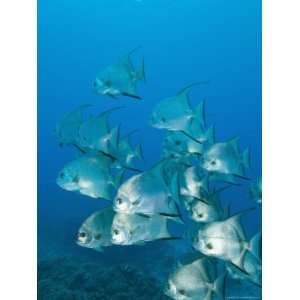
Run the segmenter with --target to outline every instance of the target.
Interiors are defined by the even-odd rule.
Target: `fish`
[[[219,221],[228,217],[228,211],[222,208],[220,201],[220,193],[231,186],[226,186],[219,189],[214,188],[211,192],[202,193],[202,195],[200,198],[196,197],[188,197],[192,199],[190,199],[186,206],[189,213],[191,219],[196,222],[203,223],[208,223],[212,222]]]
[[[194,201],[191,203],[190,208],[191,219],[195,221],[195,222],[206,223],[214,222],[220,220],[222,217],[222,212],[218,203],[216,202],[211,201],[207,201],[200,199],[195,199],[194,197]]]
[[[135,49],[123,57],[116,63],[108,66],[101,71],[97,77],[93,82],[93,90],[97,95],[101,95],[108,96],[112,98],[116,99],[122,96],[130,97],[134,99],[141,99],[141,97],[137,95],[136,90],[136,85],[139,80],[145,83],[146,79],[145,74],[144,59],[140,68],[138,69],[135,68],[131,60],[131,54],[137,49]]]
[[[215,294],[219,299],[223,300],[225,299],[224,294],[224,287],[226,278],[224,274],[217,276],[216,272],[215,267],[211,260],[207,258],[203,257],[198,259],[193,260],[184,264],[179,263],[176,268],[174,272],[169,275],[167,287],[165,289],[165,294],[171,298],[175,300],[198,300],[202,299],[208,300],[212,300]]]
[[[196,166],[191,166],[181,173],[180,179],[180,194],[184,196],[189,196],[199,198],[203,198],[207,196],[209,192],[209,181],[208,176],[207,176],[200,171],[199,168],[195,167]]]
[[[177,131],[181,132],[189,137],[199,143],[204,143],[200,140],[193,136],[195,133],[193,129],[197,126],[197,131],[201,130],[200,133],[203,134],[203,129],[205,125],[204,106],[204,102],[202,102],[194,109],[190,107],[188,96],[191,89],[195,84],[191,84],[183,89],[175,96],[164,99],[159,102],[154,108],[150,118],[150,125],[158,129],[164,129],[170,131]],[[200,82],[199,84],[206,84],[206,82]]]
[[[165,136],[163,142],[163,146],[162,144],[163,149],[164,157],[177,157],[190,155],[202,153],[203,144],[196,143],[196,142],[185,135],[181,132],[175,131],[168,131]]]
[[[254,200],[256,202],[260,204],[262,203],[262,177],[258,177],[257,179],[250,184],[249,191],[250,198]]]
[[[178,183],[177,176],[173,176],[174,178],[170,185],[167,184],[165,178],[164,178],[163,163],[161,162],[149,170],[147,170],[131,177],[122,184],[119,188],[113,202],[115,212],[132,214],[137,213],[148,215],[153,215],[158,214],[173,217],[180,217],[180,214],[178,206]]]
[[[134,168],[135,166],[135,162],[138,161],[144,160],[144,158],[141,144],[140,144],[134,148],[132,146],[130,142],[130,136],[136,131],[132,131],[132,132],[123,137],[119,137],[117,142],[115,146],[111,146],[111,154],[115,157],[116,157],[119,164],[117,162],[115,166],[120,168],[123,167]]]
[[[244,271],[242,271],[238,268],[232,264],[226,264],[226,268],[228,273],[230,277],[236,280],[241,281],[246,280],[260,287],[261,287],[262,283],[262,263],[261,258],[259,258],[251,252],[247,251],[245,254],[244,261],[243,265]]]
[[[166,135],[163,141],[163,147],[164,151],[170,153],[170,154],[174,153],[175,155],[179,155],[183,156],[188,154],[193,155],[202,155],[205,148],[205,144],[212,144],[214,140],[213,135],[214,135],[213,131],[213,127],[210,127],[203,135],[193,134],[194,138],[193,139],[188,136],[180,131],[167,131]],[[195,138],[197,141],[196,143]],[[201,143],[198,142],[201,141]]]
[[[117,126],[111,130],[108,123],[108,115],[112,112],[117,110],[122,107],[116,107],[100,113],[96,116],[90,118],[82,124],[79,128],[76,140],[76,143],[81,149],[85,149],[85,152],[101,152],[106,154],[110,154],[112,148],[116,147],[117,141],[118,141],[119,127]]]
[[[76,140],[79,128],[82,125],[83,121],[83,111],[87,108],[91,106],[89,105],[81,105],[75,109],[70,112],[66,113],[63,117],[60,122],[58,122],[55,129],[55,133],[58,139],[61,146],[66,145],[71,145],[77,142],[76,141]]]
[[[158,215],[149,216],[140,214],[132,214],[116,213],[113,222],[111,231],[112,239],[112,244],[123,245],[141,245],[147,242],[158,240],[166,240],[179,239],[179,237],[173,237],[169,232],[167,225],[168,218]]]
[[[176,157],[163,157],[161,161],[163,165],[162,171],[163,173],[163,177],[165,181],[168,185],[171,185],[172,181],[174,184],[174,176],[176,176],[176,178],[175,178],[178,182],[178,194],[180,197],[180,174],[185,173],[186,169],[190,167],[192,163],[192,161],[191,157],[187,156],[181,157],[183,156],[178,156]]]
[[[207,256],[214,257],[222,260],[234,265],[238,269],[247,274],[244,264],[245,258],[247,251],[254,253],[257,253],[260,246],[259,241],[256,237],[247,242],[244,231],[239,221],[240,218],[243,214],[252,210],[252,208],[229,217],[225,220],[208,223],[201,228],[199,230],[194,241],[193,245],[196,250]]]
[[[56,181],[58,185],[65,190],[70,191],[75,191],[79,193],[93,198],[111,200],[122,179],[123,171],[121,171],[114,175],[112,174],[111,165],[111,160],[104,155],[96,154],[98,155],[86,154],[66,164],[59,173]]]
[[[245,172],[250,166],[250,153],[248,148],[241,154],[239,150],[238,143],[238,138],[234,138],[226,142],[222,142],[216,143],[207,149],[203,154],[202,158],[201,167],[209,173],[212,180],[217,179],[234,183],[236,182],[236,178],[240,178],[247,179],[245,176]]]
[[[78,231],[76,243],[80,246],[93,249],[97,251],[102,252],[104,247],[112,246],[111,228],[113,220],[115,213],[111,206],[110,206],[100,211],[94,213],[85,220]]]

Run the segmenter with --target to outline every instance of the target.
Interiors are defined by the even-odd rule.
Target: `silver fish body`
[[[109,154],[111,150],[111,148],[115,146],[117,142],[118,132],[118,127],[110,129],[107,118],[110,113],[119,108],[116,108],[103,112],[94,117],[90,118],[82,124],[79,128],[77,137],[76,142],[79,147],[83,149],[87,149],[90,151],[96,151],[94,152],[100,151]]]
[[[204,202],[200,200],[194,200],[191,205],[190,208],[190,212],[192,220],[196,222],[204,223],[208,223],[218,221],[222,218],[222,213],[221,215],[220,208],[214,203]]]
[[[216,276],[215,268],[211,261],[206,258],[200,258],[184,265],[180,264],[172,274],[170,275],[165,293],[170,297],[175,300],[201,300],[199,299],[212,300],[214,295],[215,293],[220,299],[224,299],[223,291],[224,281],[224,276]]]
[[[237,139],[234,139],[227,142],[219,143],[214,144],[205,151],[203,155],[202,162],[202,168],[209,172],[213,174],[218,174],[231,176],[238,176],[242,177],[245,175],[245,171],[249,166],[249,151],[247,148],[241,155],[238,149],[237,143]]]
[[[68,145],[76,143],[77,135],[78,135],[78,131],[83,122],[83,116],[82,116],[84,109],[85,109],[90,106],[88,105],[83,105],[65,114],[60,122],[57,123],[56,127],[55,132],[60,144],[63,145]]]
[[[107,247],[112,245],[111,238],[111,228],[113,220],[115,214],[111,206],[98,212],[94,213],[84,221],[78,232],[77,239],[77,244],[83,247],[90,248],[98,251],[102,251],[103,247]]]
[[[241,260],[245,249],[247,245],[243,231],[240,225],[235,218],[230,218],[224,221],[219,221],[206,224],[202,229],[200,229],[196,238],[194,245],[195,249],[196,249],[205,255],[218,258],[227,261],[231,262],[238,266],[241,266]]]
[[[249,190],[250,198],[254,200],[256,202],[260,204],[261,202],[262,204],[262,178],[260,177],[258,178],[250,184]]]
[[[132,63],[130,56],[134,50],[125,56],[116,63],[106,67],[99,74],[93,83],[93,90],[96,94],[101,95],[108,96],[114,98],[118,98],[121,96],[126,96],[138,99],[140,98],[136,93],[136,83],[140,80],[145,82],[144,62],[139,70],[135,69]]]
[[[226,268],[229,274],[233,279],[240,280],[246,280],[251,282],[259,286],[261,286],[262,282],[262,268],[261,259],[260,259],[251,252],[247,251],[244,258],[243,267],[244,271],[242,271],[231,264],[226,264]]]
[[[111,160],[105,156],[101,155],[84,155],[66,164],[62,170],[60,171],[56,181],[60,187],[68,191],[75,191],[93,198],[101,198],[111,200],[113,193],[119,184],[117,176],[113,176],[110,168]]]
[[[195,167],[193,166],[188,168],[183,172],[181,173],[180,180],[180,194],[184,196],[189,196],[199,198],[203,198],[207,196],[208,194],[208,177],[198,172],[200,171]]]
[[[114,218],[112,226],[112,243],[120,245],[130,245],[141,244],[152,241],[156,240],[172,238],[170,234],[167,227],[167,218],[159,215],[149,216],[134,214],[123,214],[117,213]]]
[[[239,219],[244,212],[242,212],[223,221],[219,221],[208,223],[202,228],[199,230],[194,242],[194,248],[202,253],[202,254],[220,259],[232,264],[240,270],[246,273],[245,268],[245,258],[248,252],[254,253],[258,257],[261,246],[261,235],[257,235],[249,241],[247,241],[242,227],[239,223]]]
[[[178,215],[178,209],[174,194],[171,189],[170,185],[167,184],[165,180],[161,164],[152,169],[133,176],[123,183],[120,187],[114,200],[114,208],[116,212],[133,214],[134,213],[149,215],[161,214],[173,216]]]

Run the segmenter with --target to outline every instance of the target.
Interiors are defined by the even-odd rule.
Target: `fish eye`
[[[175,143],[176,145],[180,145],[181,143],[181,141],[180,140],[176,140]]]
[[[210,163],[212,164],[210,165],[216,165],[216,161],[214,160],[213,159]]]
[[[86,237],[86,233],[85,232],[81,232],[77,235],[81,238],[82,238]]]
[[[166,122],[166,120],[163,116],[161,119],[162,122]]]
[[[60,178],[64,178],[65,177],[65,173],[63,172],[60,173]]]
[[[111,85],[111,83],[108,79],[106,82],[105,80],[105,85],[108,87],[112,86]]]
[[[98,234],[97,234],[93,237],[97,240],[100,240],[102,236],[99,232]]]
[[[199,213],[198,216],[199,218],[203,218],[203,214],[201,213]]]
[[[113,232],[115,235],[119,235],[120,232],[118,231],[120,230],[114,229]]]
[[[212,250],[213,249],[213,245],[211,243],[207,243],[206,245],[207,249]]]
[[[177,291],[179,292],[178,293],[181,295],[185,295],[185,290],[181,289]]]
[[[117,198],[116,201],[119,205],[123,203],[123,199],[121,198]]]

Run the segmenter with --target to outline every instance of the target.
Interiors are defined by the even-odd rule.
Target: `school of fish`
[[[144,160],[141,144],[133,146],[131,139],[134,131],[121,136],[119,124],[111,126],[109,120],[110,115],[122,107],[117,107],[86,118],[84,113],[92,106],[83,105],[65,114],[56,127],[55,131],[60,147],[69,146],[74,148],[77,154],[74,159],[66,163],[58,173],[56,181],[58,186],[67,191],[71,191],[107,202],[106,208],[94,213],[86,219],[78,230],[77,245],[101,252],[114,245],[143,245],[152,241],[160,240],[164,241],[183,240],[190,244],[190,251],[180,260],[170,275],[165,287],[165,294],[174,300],[211,300],[215,297],[225,299],[224,289],[228,275],[235,280],[246,280],[260,287],[262,278],[261,237],[260,232],[251,237],[247,237],[241,221],[242,217],[255,209],[259,209],[262,201],[262,182],[261,177],[252,180],[246,176],[247,170],[250,166],[250,153],[248,148],[241,152],[236,138],[223,141],[215,141],[215,126],[206,124],[205,105],[204,100],[194,108],[190,105],[189,94],[192,89],[209,83],[204,81],[192,84],[180,90],[177,94],[161,100],[155,106],[149,119],[149,125],[165,132],[160,160],[148,170],[140,170],[135,164]],[[114,63],[101,70],[90,88],[98,95],[105,96],[115,99],[122,97],[130,97],[135,101],[141,101],[141,97],[137,93],[137,82],[146,82],[144,60],[139,68],[135,68],[131,58],[135,49]],[[224,203],[222,197],[223,191],[246,183],[255,208],[231,213],[229,204]],[[183,228],[183,235],[174,234],[170,228],[172,224]]]

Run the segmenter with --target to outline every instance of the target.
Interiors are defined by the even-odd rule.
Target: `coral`
[[[135,267],[128,265],[121,265],[109,267],[104,267],[96,263],[85,263],[65,257],[63,258],[45,259],[38,263],[38,300],[95,300],[99,299],[104,300],[161,300],[169,298],[163,294],[162,288],[155,279],[145,275]]]

